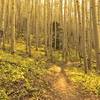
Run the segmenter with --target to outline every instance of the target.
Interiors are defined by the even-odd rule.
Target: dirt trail
[[[72,83],[68,78],[68,77],[64,71],[65,70],[62,70],[59,66],[55,65],[52,65],[49,69],[49,74],[51,75],[51,79],[52,81],[51,82],[53,90],[53,94],[55,95],[55,99],[53,100],[100,100],[98,99],[97,99],[91,96],[90,98],[90,96],[88,97],[89,96],[85,97],[82,93],[81,95],[81,89],[78,89],[82,87],[79,87]]]

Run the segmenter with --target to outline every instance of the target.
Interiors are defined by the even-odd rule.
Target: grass
[[[44,91],[46,91],[48,87],[49,86],[47,82],[45,82],[43,78],[46,74],[46,72],[47,72],[45,59],[41,59],[42,56],[43,58],[44,53],[40,51],[36,52],[34,49],[32,52],[33,56],[31,58],[27,57],[24,51],[24,46],[22,46],[19,44],[18,43],[16,54],[13,55],[8,52],[10,51],[4,51],[0,50],[0,100],[19,100],[19,99],[32,97],[33,99],[34,100],[38,99],[36,98],[40,98],[46,95]],[[23,53],[23,55],[20,54]],[[42,60],[39,60],[40,59]]]
[[[16,47],[16,52],[13,56],[8,50],[4,51],[0,50],[0,100],[22,100],[26,98],[32,98],[32,100],[42,99],[43,100],[47,100],[51,97],[50,96],[48,93],[49,89],[50,89],[50,84],[44,79],[42,79],[46,77],[48,71],[47,68],[47,64],[45,55],[44,50],[43,48],[39,48],[39,51],[36,51],[34,47],[32,47],[32,57],[28,57],[26,53],[25,52],[25,45],[18,43]],[[73,67],[65,68],[66,74],[67,72],[70,79],[70,80],[77,84],[82,86],[83,87],[85,91],[89,91],[95,93],[96,95],[100,95],[100,76],[95,74],[95,73],[84,74],[83,70],[80,68]],[[56,51],[53,55],[53,59],[57,62],[61,62],[63,58],[62,59],[62,55],[60,51]]]
[[[100,76],[94,73],[91,73],[85,74],[81,68],[70,67],[70,68],[65,69],[66,73],[68,73],[69,77],[69,79],[75,83],[81,85],[79,86],[83,86],[84,90],[87,91],[91,92],[97,95],[100,95]]]

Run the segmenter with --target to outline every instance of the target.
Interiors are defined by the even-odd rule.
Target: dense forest
[[[0,100],[100,100],[100,0],[0,0]]]

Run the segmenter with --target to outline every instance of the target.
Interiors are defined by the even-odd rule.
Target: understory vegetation
[[[33,100],[37,100],[36,99],[41,97],[42,99],[42,96],[45,96],[45,92],[47,87],[49,87],[48,83],[43,80],[43,78],[45,75],[47,70],[46,67],[46,63],[44,59],[42,60],[40,59],[42,55],[42,53],[41,52],[37,52],[37,55],[35,51],[34,52],[34,58],[30,58],[25,55],[26,54],[20,55],[20,51],[13,55],[8,52],[9,51],[4,51],[0,50],[0,100],[25,100],[22,98],[30,96],[34,97]],[[17,47],[21,50],[23,48]]]
[[[90,92],[96,95],[100,96],[100,76],[95,73],[96,72],[91,72],[87,74],[85,74],[83,70],[81,69],[83,68],[78,68],[74,66],[75,67],[66,68],[65,71],[69,76],[69,79],[80,86],[80,88],[82,88],[85,93],[86,91],[87,95],[89,91]]]
[[[45,79],[48,79],[48,69],[49,63],[46,59],[44,51],[41,48],[39,51],[35,51],[35,49],[33,49],[32,56],[30,57],[27,56],[24,51],[24,46],[21,44],[17,44],[17,49],[16,54],[13,55],[9,53],[9,50],[3,51],[4,50],[0,50],[0,100],[27,100],[28,98],[32,98],[32,100],[37,100],[35,99],[44,100],[49,100],[47,99],[53,100],[51,99],[50,99],[52,95],[49,93],[54,90],[51,88],[51,84]],[[74,66],[66,68],[65,66],[64,72],[65,71],[67,75],[68,73],[69,80],[73,82],[74,83],[78,83],[78,85],[82,85],[83,91],[87,93],[86,91],[92,92],[96,95],[100,95],[100,77],[94,73],[90,73],[86,74],[84,72],[81,68],[73,67]],[[58,51],[56,56],[56,54],[54,55],[55,61],[59,62],[55,59],[60,59],[59,61],[62,60],[61,57],[61,55]],[[53,74],[52,70],[51,69],[51,74]],[[61,68],[63,67],[61,66],[60,66]],[[55,70],[57,70],[56,67]]]

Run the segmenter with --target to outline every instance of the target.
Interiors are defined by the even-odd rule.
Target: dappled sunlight
[[[69,92],[69,87],[68,89],[69,85],[66,81],[63,75],[59,75],[59,77],[57,78],[58,79],[53,82],[53,87],[59,91],[60,92],[65,93]]]
[[[77,100],[74,98],[79,98],[77,92],[76,88],[78,87],[74,86],[71,82],[69,82],[67,75],[64,74],[62,70],[64,70],[60,68],[62,68],[62,66],[54,65],[53,64],[51,68],[49,68],[49,71],[51,71],[52,76],[53,74],[52,79],[53,77],[52,83],[52,87],[57,94],[58,92],[58,95],[61,95],[64,100],[75,100],[73,99]]]
[[[60,67],[56,65],[52,65],[51,67],[50,65],[49,71],[56,73],[60,73],[61,71],[61,67]]]

